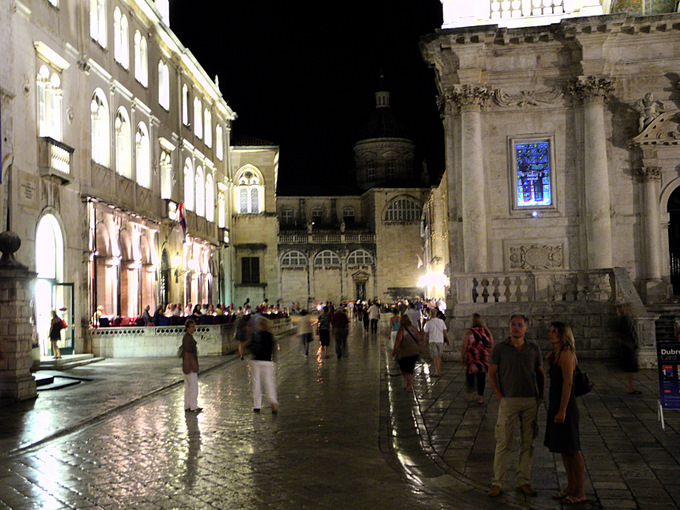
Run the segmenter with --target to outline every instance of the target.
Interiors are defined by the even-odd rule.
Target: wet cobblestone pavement
[[[387,331],[383,324],[377,340],[366,336],[359,327],[350,331],[350,358],[304,358],[295,336],[280,338],[277,368],[280,414],[272,415],[266,403],[260,414],[253,413],[247,362],[232,356],[200,359],[199,402],[205,411],[197,416],[183,412],[181,374],[178,359],[110,360],[69,371],[69,375],[92,379],[74,387],[42,392],[37,401],[0,408],[0,508],[26,509],[107,508],[254,508],[391,508],[473,508],[561,508],[549,498],[564,477],[561,461],[542,448],[542,431],[537,442],[532,482],[539,491],[539,497],[525,499],[513,493],[510,481],[505,495],[494,501],[486,496],[494,450],[493,428],[498,407],[487,388],[487,404],[481,406],[467,398],[462,368],[458,362],[445,362],[443,378],[430,377],[427,362],[417,368],[415,398],[405,393],[397,367],[386,355]],[[586,462],[588,503],[575,508],[678,508],[680,504],[680,412],[666,412],[666,432],[656,419],[656,371],[641,371],[636,378],[643,397],[627,397],[621,373],[605,362],[582,363],[596,383],[596,391],[580,399],[583,449]]]

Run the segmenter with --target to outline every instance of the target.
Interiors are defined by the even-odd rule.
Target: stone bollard
[[[22,243],[17,235],[8,231],[0,233],[0,250],[2,254],[0,261],[0,402],[8,403],[37,397],[36,381],[31,372],[32,362],[32,329],[30,319],[30,303],[33,285],[36,275],[14,259],[14,254]]]

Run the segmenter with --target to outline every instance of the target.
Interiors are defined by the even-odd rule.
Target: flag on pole
[[[180,202],[178,206],[179,218],[179,222],[182,230],[183,242],[184,244],[186,241],[186,223],[185,216],[184,211],[185,213],[185,208],[183,202]]]

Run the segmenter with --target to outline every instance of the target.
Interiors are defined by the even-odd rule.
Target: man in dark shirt
[[[536,492],[529,483],[534,450],[533,442],[538,433],[537,417],[538,405],[544,394],[545,379],[540,348],[533,342],[524,339],[529,326],[525,316],[517,314],[511,317],[510,336],[507,340],[498,343],[493,347],[490,358],[489,377],[490,385],[500,404],[495,431],[496,446],[491,487],[488,493],[489,497],[498,497],[503,491],[502,487],[511,451],[515,426],[520,423],[521,437],[520,456],[517,469],[516,490],[524,495],[535,496]]]
[[[335,342],[335,348],[338,359],[348,356],[347,345],[348,329],[349,319],[345,312],[344,308],[340,307],[333,315],[331,319],[331,328],[332,326]]]

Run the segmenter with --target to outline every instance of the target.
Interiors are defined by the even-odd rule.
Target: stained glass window
[[[553,205],[552,194],[552,180],[550,150],[550,143],[548,140],[530,141],[514,142],[516,207],[544,207]]]

